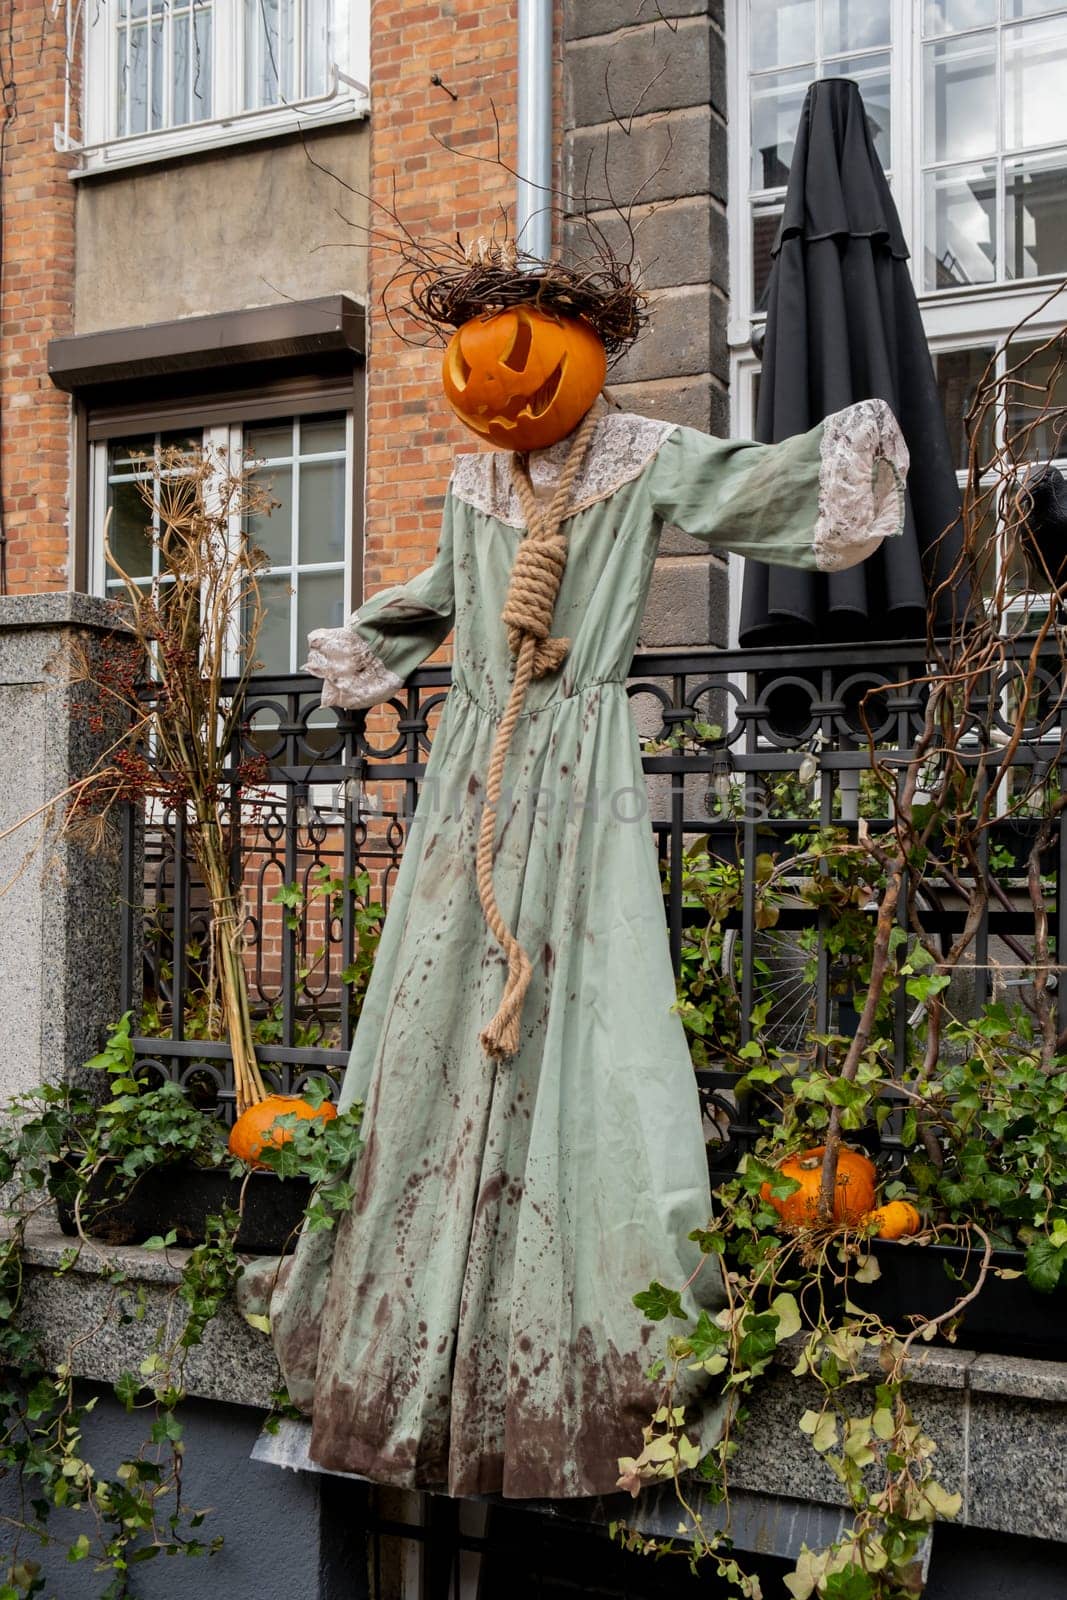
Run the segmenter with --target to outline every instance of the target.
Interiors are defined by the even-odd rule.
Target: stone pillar
[[[92,853],[60,836],[58,823],[42,815],[0,839],[0,1005],[5,1047],[1,1097],[69,1076],[102,1045],[105,1027],[120,1016],[121,912],[131,893],[124,887],[117,833],[107,850]],[[0,834],[68,788],[117,737],[125,720],[85,683],[74,682],[81,659],[98,664],[123,630],[107,603],[75,592],[0,597]]]
[[[609,373],[609,388],[631,409],[724,435],[728,432],[727,271],[726,183],[727,165],[726,90],[722,0],[564,0],[564,186],[573,215],[565,228],[565,247],[572,257],[591,253],[583,213],[617,246],[629,251],[624,215],[634,228],[644,284],[653,294],[651,329]],[[639,640],[644,648],[726,644],[728,620],[726,563],[677,530],[666,529]]]

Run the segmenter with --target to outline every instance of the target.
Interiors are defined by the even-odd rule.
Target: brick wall
[[[415,235],[471,237],[489,229],[514,198],[514,179],[491,161],[496,148],[491,101],[500,119],[503,161],[514,165],[517,25],[515,0],[494,0],[477,6],[468,0],[376,0],[373,13],[371,70],[374,93],[371,154],[374,199],[394,209]],[[397,259],[385,250],[371,247],[368,385],[368,440],[364,588],[368,595],[383,585],[407,579],[427,564],[436,545],[443,496],[455,450],[472,447],[472,436],[451,416],[440,389],[440,350],[412,348],[390,329],[381,312],[381,297]],[[430,84],[435,72],[458,99]],[[460,153],[451,154],[437,141],[445,141]]]
[[[42,0],[13,0],[10,46],[5,36],[3,55],[4,103],[7,113],[5,148],[0,174],[3,208],[0,308],[0,440],[9,591],[13,593],[67,589],[70,398],[52,386],[46,371],[47,340],[71,330],[74,250],[74,192],[67,174],[74,158],[56,153],[52,129],[64,120],[65,38],[62,9],[58,23]],[[71,105],[79,104],[75,83]]]
[[[555,148],[561,155],[555,180],[576,212],[588,211],[609,236],[623,232],[611,200],[624,209],[638,196],[633,215],[646,282],[656,295],[651,331],[608,375],[612,388],[632,408],[723,434],[728,420],[725,65],[720,0],[556,0]],[[493,156],[491,99],[501,122],[503,161],[515,161],[517,5],[496,0],[478,6],[456,0],[376,0],[371,66],[376,98],[372,138],[373,194],[381,202],[395,206],[412,231],[469,237],[487,229],[515,197],[510,173],[469,155]],[[442,496],[455,450],[473,447],[470,435],[450,417],[439,390],[439,350],[413,350],[388,328],[380,312],[380,298],[394,263],[388,252],[372,248],[365,593],[407,578],[425,566],[435,548]],[[727,602],[726,564],[674,529],[666,531],[640,638],[646,646],[725,642]],[[581,226],[570,221],[562,231],[565,248],[581,251]],[[459,98],[455,101],[429,81],[435,72]],[[451,155],[436,141],[445,140],[462,154]]]

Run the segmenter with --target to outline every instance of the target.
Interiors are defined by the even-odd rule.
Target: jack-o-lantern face
[[[472,318],[452,335],[443,363],[443,384],[450,406],[468,427],[500,448],[522,452],[544,448],[566,437],[578,424],[601,392],[606,372],[606,355],[602,342],[590,326],[579,318],[559,317],[526,305],[483,318]]]

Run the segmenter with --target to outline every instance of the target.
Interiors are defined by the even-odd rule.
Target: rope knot
[[[567,653],[570,641],[550,637],[552,618],[567,559],[567,542],[559,533],[553,535],[527,538],[519,545],[514,561],[502,618],[507,628],[509,648],[517,657],[524,635],[529,635],[538,641],[533,660],[533,676],[538,679],[559,668]]]

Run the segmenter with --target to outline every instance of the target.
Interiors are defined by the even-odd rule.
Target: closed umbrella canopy
[[[953,570],[960,554],[959,496],[943,413],[907,263],[908,252],[884,172],[877,157],[859,88],[847,79],[812,83],[805,98],[767,292],[768,315],[755,432],[758,440],[771,444],[807,430],[828,414],[865,398],[884,398],[898,418],[911,454],[906,522],[902,538],[887,541],[867,563],[833,574],[805,574],[752,561],[746,562],[740,633],[742,646],[815,642],[824,639],[925,637],[928,599]],[[965,598],[958,587],[938,596],[938,624],[944,627]]]

